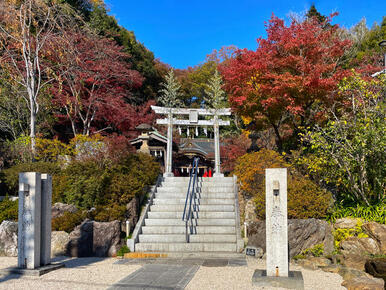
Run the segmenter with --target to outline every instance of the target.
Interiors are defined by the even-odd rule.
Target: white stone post
[[[275,169],[265,169],[266,189],[266,238],[267,272],[267,276],[288,277],[289,266],[288,263],[288,238],[287,215],[287,168],[279,168]]]
[[[52,214],[51,210],[52,204],[52,176],[47,174],[41,174],[41,184],[42,188],[41,197],[41,257],[40,262],[41,266],[50,264],[51,260],[51,220]]]
[[[225,176],[221,173],[220,160],[220,145],[219,128],[218,117],[216,113],[214,116],[214,135],[215,155],[215,167],[213,176],[216,177],[220,177]]]
[[[41,236],[41,177],[40,173],[33,172],[19,173],[19,199],[18,206],[19,204],[18,219],[18,267],[21,268],[34,269],[40,266]]]
[[[168,137],[167,144],[167,153],[166,160],[165,171],[164,176],[174,176],[173,172],[172,171],[172,153],[173,153],[172,149],[173,127],[173,116],[171,112],[169,112],[168,115],[168,124],[167,139]]]

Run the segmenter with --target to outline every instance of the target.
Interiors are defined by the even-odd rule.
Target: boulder
[[[74,257],[88,257],[93,256],[93,221],[86,219],[71,232],[69,236],[70,240],[67,246],[67,255]]]
[[[335,230],[336,229],[340,228],[341,229],[347,229],[354,228],[356,227],[358,223],[361,219],[357,218],[352,218],[347,217],[343,218],[337,219],[334,225]]]
[[[93,247],[93,254],[98,257],[111,256],[115,256],[120,246],[120,240],[121,242],[120,236],[121,232],[120,227],[120,222],[116,220],[111,222],[94,222],[94,227],[93,234],[94,232]]]
[[[69,212],[73,213],[77,211],[79,211],[78,210],[75,205],[69,204],[59,203],[55,203],[52,207],[51,209],[52,213],[52,218],[54,218],[62,216],[65,212]]]
[[[134,197],[126,206],[126,212],[127,218],[130,222],[131,229],[134,229],[137,222],[139,218],[140,210],[140,204],[139,199],[138,197]]]
[[[63,231],[53,231],[51,234],[51,257],[60,256],[66,255],[68,244],[70,240],[70,236],[67,232]]]
[[[364,270],[364,266],[368,258],[368,254],[375,254],[373,255],[379,254],[379,248],[375,240],[371,238],[365,238],[351,237],[343,241],[342,241],[340,245],[342,254],[344,258],[343,262],[346,266],[360,270]]]
[[[329,259],[322,257],[309,257],[311,258],[301,259],[297,260],[296,263],[304,268],[314,270],[318,269],[320,267],[326,267],[331,265],[331,261]]]
[[[120,245],[120,221],[104,222],[97,222],[86,219],[83,223],[75,228],[70,234],[70,240],[67,247],[67,254],[74,257],[84,257],[95,256],[102,257],[115,255]]]
[[[18,223],[16,222],[8,221],[4,220],[0,225],[0,256],[17,256],[18,254],[17,245]]]
[[[340,267],[338,274],[342,276],[343,280],[349,280],[360,277],[369,277],[371,276],[362,271],[357,269],[347,267],[343,266],[345,267]]]
[[[362,276],[360,277],[356,277],[349,280],[347,280],[343,281],[341,285],[345,287],[349,290],[384,290],[384,282],[382,279],[371,277],[366,276]]]
[[[365,264],[365,271],[371,275],[377,278],[382,278],[386,284],[386,258],[375,258],[368,260]]]
[[[365,232],[372,238],[377,241],[381,254],[386,254],[386,225],[381,224],[374,222],[367,222],[369,223],[365,223],[362,227]]]
[[[290,258],[300,253],[304,250],[310,248],[318,244],[324,244],[324,254],[331,254],[334,249],[334,244],[331,226],[326,221],[315,219],[292,219],[288,221],[288,236],[290,252]],[[248,229],[248,245],[263,248],[264,252],[266,249],[266,244],[265,221],[249,222]]]

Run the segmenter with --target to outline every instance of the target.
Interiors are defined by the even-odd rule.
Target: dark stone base
[[[15,267],[6,268],[4,269],[0,269],[0,274],[7,275],[12,274],[16,274],[28,276],[40,276],[47,273],[63,267],[66,266],[62,263],[53,263],[34,269],[23,269]]]
[[[283,288],[292,289],[304,290],[304,283],[301,271],[289,271],[288,277],[281,277],[267,276],[266,270],[255,270],[252,279],[252,283],[254,286],[267,287],[279,287]]]

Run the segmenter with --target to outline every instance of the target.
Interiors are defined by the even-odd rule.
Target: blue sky
[[[236,1],[222,0],[139,0],[135,1],[127,0],[105,0],[107,6],[110,10],[110,14],[116,17],[120,25],[134,32],[138,40],[154,53],[155,57],[175,68],[183,68],[196,65],[204,61],[207,54],[223,46],[234,45],[240,48],[256,49],[256,39],[261,36],[265,37],[265,31],[264,22],[268,20],[274,12],[279,18],[286,18],[290,12],[304,12],[314,3],[319,12],[325,15],[338,11],[340,16],[335,17],[334,22],[346,27],[350,27],[360,21],[365,16],[368,26],[372,26],[375,21],[381,22],[382,16],[386,15],[386,3],[382,0],[352,0],[318,1],[296,0],[298,1],[268,0],[262,1],[240,0]]]

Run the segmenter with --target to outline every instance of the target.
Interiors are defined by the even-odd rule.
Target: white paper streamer
[[[196,125],[196,130],[195,131],[197,137],[198,135],[198,127]]]
[[[207,137],[208,135],[207,127],[202,128],[204,129],[204,132]]]
[[[179,135],[183,134],[182,133],[181,127],[179,125],[178,127]]]

